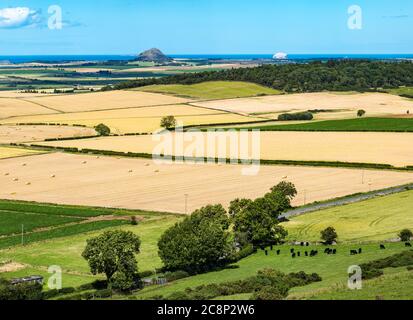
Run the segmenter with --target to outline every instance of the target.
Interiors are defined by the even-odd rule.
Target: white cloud
[[[27,7],[16,7],[12,8],[8,8],[0,9],[0,28],[19,28],[29,26],[33,26],[39,23],[41,19],[40,11],[34,10]]]

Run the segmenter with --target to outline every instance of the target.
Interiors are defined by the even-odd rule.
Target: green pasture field
[[[358,119],[330,120],[326,121],[319,121],[290,124],[265,125],[256,126],[245,126],[241,129],[259,129],[262,131],[337,131],[360,132],[413,132],[413,118],[360,118]]]
[[[68,217],[52,215],[31,213],[27,213],[11,211],[6,211],[0,210],[0,237],[2,236],[14,234],[22,232],[22,224],[24,227],[24,231],[29,232],[39,228],[51,227],[64,224],[76,222],[83,220],[75,217]]]
[[[176,281],[165,286],[159,286],[147,287],[134,295],[139,299],[150,299],[151,297],[160,296],[167,297],[171,294],[178,291],[183,291],[187,288],[192,288],[213,283],[220,283],[244,279],[256,274],[257,271],[267,268],[271,268],[279,270],[286,273],[304,271],[308,273],[317,273],[321,276],[323,280],[303,287],[296,287],[291,290],[290,295],[298,299],[317,292],[345,285],[348,279],[348,275],[347,271],[350,266],[359,264],[386,257],[406,250],[404,244],[400,243],[396,243],[386,244],[386,250],[380,250],[378,243],[373,244],[359,245],[343,244],[333,247],[337,249],[337,255],[328,255],[323,253],[325,246],[312,246],[306,247],[285,245],[277,247],[266,256],[264,251],[260,251],[234,264],[238,268],[229,268],[218,271],[197,275]],[[305,257],[303,252],[308,251],[309,253],[312,249],[320,251],[318,255],[314,257]],[[350,256],[350,250],[362,247],[363,253],[355,256]],[[290,252],[290,248],[295,248],[295,251],[301,251],[301,257],[292,258]],[[279,256],[274,252],[278,249],[282,249]],[[386,269],[385,274],[389,271]],[[247,295],[243,295],[245,299]]]
[[[320,231],[330,226],[334,227],[338,233],[340,242],[353,242],[380,241],[398,238],[397,234],[404,228],[409,228],[413,229],[413,217],[412,213],[413,203],[413,190],[404,192],[337,207],[327,209],[291,218],[289,222],[283,223],[283,226],[288,229],[289,235],[287,239],[301,241],[320,241]]]
[[[211,82],[206,82],[190,85],[156,85],[139,88],[140,91],[153,92],[175,95],[188,97],[196,99],[223,99],[254,96],[261,95],[276,95],[281,93],[280,91],[255,84],[246,82],[218,81],[213,81]]]
[[[181,217],[174,215],[159,215],[145,219],[136,226],[132,226],[126,221],[106,221],[100,221],[101,225],[105,229],[98,230],[96,225],[88,230],[84,229],[72,234],[67,233],[58,238],[52,235],[43,239],[39,242],[33,243],[23,246],[19,245],[5,250],[0,250],[0,261],[12,261],[26,266],[26,268],[15,272],[0,274],[0,276],[8,277],[23,276],[37,274],[44,275],[49,265],[59,265],[63,271],[63,283],[67,276],[71,286],[78,286],[82,284],[89,283],[102,278],[102,276],[91,276],[87,262],[80,256],[86,245],[86,240],[96,236],[107,230],[121,229],[122,230],[132,231],[140,237],[142,243],[140,252],[137,257],[139,271],[144,271],[153,270],[162,266],[161,260],[158,256],[157,242],[163,232],[168,228],[181,219]],[[89,225],[92,223],[75,225],[78,227]]]

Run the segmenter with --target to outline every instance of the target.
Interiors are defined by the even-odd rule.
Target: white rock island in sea
[[[273,59],[283,60],[287,59],[288,56],[287,53],[281,52],[277,52],[273,57]]]

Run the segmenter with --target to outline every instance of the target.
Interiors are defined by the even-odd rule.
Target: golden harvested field
[[[37,105],[36,104],[19,99],[11,98],[0,98],[0,119],[4,119],[12,117],[21,116],[31,115],[46,114],[56,113],[56,111]]]
[[[0,144],[17,143],[33,141],[44,141],[45,139],[56,138],[79,137],[89,136],[96,135],[96,130],[89,128],[76,127],[62,126],[32,126],[30,125],[18,126],[0,125]]]
[[[412,145],[413,133],[349,132],[260,132],[260,151],[261,159],[272,160],[332,161],[389,164],[399,167],[413,165],[413,150]],[[161,142],[166,140],[165,135],[160,135],[160,139],[155,140],[155,136],[140,136],[112,137],[73,141],[47,142],[42,144],[50,146],[60,146],[129,152],[140,152],[152,154],[155,147]],[[183,138],[182,133],[172,137],[174,149],[176,141],[188,140],[184,143],[185,147],[196,141],[206,142],[201,147],[208,148],[207,133],[185,133]],[[218,154],[215,147],[212,155],[204,151],[205,156],[213,157]],[[212,133],[213,140],[218,141],[217,137],[218,133]],[[227,147],[227,153],[220,157],[229,157],[230,152]],[[174,155],[182,155],[182,153],[174,153]],[[170,152],[163,152],[164,155]],[[250,136],[249,141],[253,141]]]
[[[8,147],[4,147],[0,146],[0,159],[4,159],[18,157],[27,156],[32,155],[46,153],[42,151],[31,150],[22,148]],[[3,175],[7,173],[6,171]],[[15,158],[14,161],[16,161]]]
[[[46,96],[46,94],[38,93],[29,93],[23,92],[19,90],[11,90],[13,91],[7,90],[9,91],[0,91],[0,98],[22,98],[37,97],[41,97]],[[53,90],[49,90],[51,89],[47,90],[44,90],[48,92],[53,92]],[[48,93],[47,96],[52,95],[54,94],[52,93]]]
[[[108,92],[101,92],[66,95],[47,96],[43,97],[31,98],[25,99],[37,104],[53,108],[63,112],[76,112],[102,110],[130,108],[148,106],[185,103],[191,100],[159,94],[134,91],[110,91]]]
[[[185,194],[188,194],[188,212],[211,203],[221,203],[226,206],[233,199],[239,197],[255,198],[263,195],[272,186],[285,179],[296,184],[299,193],[293,204],[297,205],[318,200],[323,200],[360,192],[413,182],[413,173],[403,172],[364,170],[365,181],[372,181],[372,186],[362,182],[362,170],[350,169],[297,167],[291,166],[261,166],[259,173],[254,176],[242,176],[242,165],[214,165],[200,164],[196,165],[172,163],[156,164],[150,160],[65,154],[65,153],[48,154],[0,161],[0,198],[9,199],[16,199],[64,204],[91,205],[185,213]]]
[[[335,112],[325,112],[316,114],[316,119],[349,118],[355,118],[357,110],[362,109],[366,111],[368,116],[382,116],[406,114],[407,110],[413,111],[413,100],[411,100],[397,96],[383,93],[355,93],[351,94],[331,93],[309,93],[268,96],[204,102],[197,102],[191,103],[194,105],[240,113],[249,114],[259,113],[262,116],[267,116],[270,118],[276,118],[280,113],[304,111],[318,109],[335,110]]]
[[[86,112],[70,113],[36,116],[18,117],[0,122],[4,124],[23,123],[34,123],[38,122],[47,123],[79,124],[91,127],[103,123],[110,127],[113,133],[123,134],[122,133],[152,132],[160,128],[160,123],[163,116],[174,115],[178,121],[180,121],[185,125],[212,124],[257,121],[261,119],[233,114],[220,111],[191,106],[182,104],[183,105],[171,105],[151,107],[145,107],[126,109],[107,110]]]

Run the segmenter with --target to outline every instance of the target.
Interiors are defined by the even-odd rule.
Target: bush
[[[251,300],[282,300],[287,297],[281,292],[279,290],[277,287],[265,286],[267,287],[264,287],[258,291],[257,291],[252,295]]]
[[[104,290],[99,290],[94,293],[96,294],[94,294],[96,298],[107,298],[112,297],[112,290],[110,289],[102,289]]]
[[[366,113],[366,111],[364,110],[358,110],[357,113],[358,118],[359,117],[363,117]]]
[[[413,236],[413,232],[412,231],[408,229],[406,229],[402,230],[399,234],[400,239],[401,237],[401,241],[405,242],[410,241],[410,240]]]
[[[109,127],[103,124],[98,124],[100,125],[95,126],[95,130],[102,136],[106,136],[110,135],[111,130],[110,129]]]
[[[154,271],[148,270],[147,271],[143,271],[138,273],[139,276],[142,280],[142,278],[146,278],[151,276],[155,274]]]
[[[173,272],[169,272],[165,273],[164,278],[169,282],[175,281],[181,279],[189,277],[191,275],[187,272],[185,271],[181,271],[180,270]]]
[[[138,221],[136,217],[137,216],[132,216],[131,219],[131,225],[135,226],[138,225]]]
[[[310,112],[300,112],[298,113],[287,113],[281,114],[278,116],[278,120],[281,121],[299,121],[312,120],[313,118],[313,114]]]
[[[65,287],[67,288],[63,288],[58,291],[60,295],[61,294],[70,294],[75,292],[76,290],[75,288],[71,287]]]
[[[383,271],[378,269],[372,268],[363,268],[362,271],[362,279],[367,280],[379,277],[383,275],[384,273]]]
[[[184,292],[176,292],[172,293],[168,298],[167,296],[167,300],[190,300],[190,297]]]
[[[38,283],[24,283],[13,285],[7,280],[0,278],[0,301],[3,300],[40,300],[43,298],[42,289],[42,285]]]

